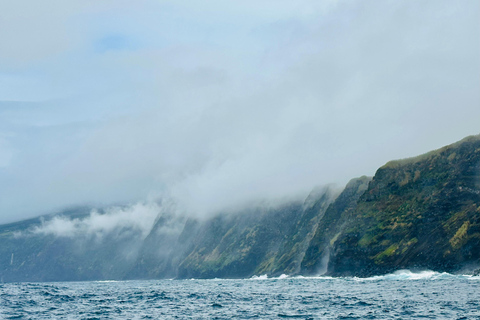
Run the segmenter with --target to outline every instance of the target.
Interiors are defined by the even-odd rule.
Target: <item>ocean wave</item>
[[[249,278],[244,279],[247,280],[283,280],[287,279],[292,280],[313,279],[320,280],[324,280],[343,279],[338,277],[324,276],[311,276],[295,275],[293,276],[285,274],[275,277],[271,277],[266,274],[262,275],[255,275]]]
[[[153,318],[160,319],[192,318],[201,319],[225,318],[234,319],[280,319],[383,319],[406,318],[410,319],[429,318],[454,319],[459,318],[478,319],[480,292],[476,290],[477,282],[467,280],[445,279],[412,282],[400,281],[369,281],[357,283],[350,278],[331,278],[317,277],[313,279],[305,277],[276,277],[256,276],[264,281],[255,281],[243,279],[230,280],[210,279],[167,281],[161,280],[119,281],[113,284],[100,284],[96,281],[52,283],[10,283],[2,285],[0,318],[31,319],[47,320],[52,318],[127,319]],[[407,270],[402,274],[411,274]],[[424,272],[424,277],[430,277]]]
[[[292,276],[285,274],[281,274],[280,276],[274,277],[270,277],[266,274],[262,275],[255,275],[250,278],[246,279],[249,280],[274,280],[293,279],[301,279],[306,277],[300,276]]]
[[[265,275],[261,275],[257,276],[255,275],[248,279],[249,280],[265,280],[269,279],[267,274],[263,274]],[[272,279],[274,278],[269,278]]]
[[[290,278],[297,279],[311,279],[322,280],[326,280],[343,279],[340,277],[336,277],[320,275],[314,276],[306,276],[298,275]]]
[[[256,275],[245,280],[280,280],[287,279],[294,280],[298,279],[300,280],[304,279],[319,280],[351,280],[360,282],[365,281],[390,281],[413,280],[427,280],[450,279],[461,279],[480,280],[480,276],[475,276],[464,274],[453,274],[445,272],[438,272],[430,270],[417,271],[413,271],[406,269],[401,270],[389,274],[372,276],[363,278],[359,277],[336,277],[320,275],[316,276],[306,276],[298,275],[292,276],[284,274],[277,277],[270,277],[266,274],[262,275]]]
[[[267,274],[259,275],[255,275],[249,278],[245,278],[242,280],[286,280],[284,279],[293,280],[339,280],[356,281],[360,282],[365,281],[389,281],[412,280],[417,280],[458,279],[480,280],[480,276],[476,276],[465,274],[453,274],[445,272],[438,272],[430,270],[417,271],[413,271],[406,269],[402,269],[389,274],[372,276],[370,277],[335,277],[323,275],[312,276],[294,275],[281,274],[280,276],[274,277],[270,276]],[[236,281],[239,279],[231,278],[223,278],[201,279],[191,278],[184,280],[197,281]],[[114,282],[116,281],[99,281],[97,282]],[[168,279],[172,281],[176,279]]]
[[[368,281],[391,280],[435,280],[439,279],[460,278],[472,278],[472,276],[466,275],[458,275],[452,274],[445,272],[439,272],[427,270],[416,272],[406,269],[402,270],[399,270],[389,274],[383,275],[379,275],[365,278],[353,277],[352,279],[356,281]]]

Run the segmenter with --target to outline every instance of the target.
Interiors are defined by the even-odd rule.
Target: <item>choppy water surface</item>
[[[405,271],[390,275],[364,279],[350,278],[294,278],[284,277],[269,279],[262,277],[243,280],[170,280],[103,282],[23,283],[0,284],[0,319],[232,319],[282,319],[286,318],[315,319],[480,319],[480,278],[427,272],[415,274]]]

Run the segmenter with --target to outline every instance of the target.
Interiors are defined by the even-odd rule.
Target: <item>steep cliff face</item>
[[[217,277],[240,278],[263,274],[273,275],[292,274],[318,274],[367,276],[386,273],[405,268],[418,268],[452,272],[480,267],[480,136],[473,136],[451,145],[415,158],[389,162],[378,170],[373,178],[363,177],[351,180],[340,194],[330,187],[314,190],[305,201],[290,202],[281,206],[253,206],[238,213],[220,214],[204,221],[183,217],[162,209],[149,234],[133,226],[120,225],[99,234],[94,233],[58,234],[34,231],[51,223],[56,215],[0,226],[0,281],[39,281],[170,278],[210,278]],[[89,215],[90,208],[60,213],[72,223]]]
[[[324,215],[320,218],[316,228],[315,233],[309,244],[308,248],[302,262],[300,273],[309,275],[316,274],[322,274],[326,273],[331,251],[335,244],[338,238],[349,224],[355,211],[358,200],[368,188],[368,184],[372,178],[364,176],[359,178],[353,179],[348,183],[343,191],[334,202],[330,204]]]
[[[186,254],[191,248],[193,241],[197,234],[199,227],[198,222],[182,216],[177,216],[173,214],[164,213],[158,217],[153,228],[142,244],[135,262],[122,278],[129,279],[175,278],[177,275],[177,269],[180,262],[185,258]]]
[[[0,226],[0,281],[42,281],[174,278],[248,277],[257,274],[279,275],[283,273],[291,274],[298,272],[305,251],[324,212],[337,194],[332,187],[315,190],[304,202],[293,202],[278,206],[256,206],[236,213],[222,214],[206,220],[197,220],[180,216],[167,212],[160,213],[150,233],[145,237],[138,230],[125,226],[98,234],[36,232],[46,226],[51,226],[56,217],[61,217],[63,222],[73,223],[88,217],[91,209],[76,210],[7,225]]]
[[[365,193],[361,196],[347,224],[339,234],[330,253],[328,267],[328,273],[332,275],[352,275],[365,276],[385,273],[404,268],[424,268],[442,271],[454,272],[480,263],[480,136],[467,138],[457,143],[415,158],[389,162],[378,170]]]
[[[257,270],[258,275],[265,273],[276,276],[283,274],[296,274],[300,273],[301,263],[320,222],[322,221],[326,211],[333,202],[338,197],[338,191],[330,185],[324,188],[314,189],[304,202],[302,213],[297,221],[290,221],[294,223],[294,227],[291,233],[285,233],[283,240],[283,245],[275,254],[271,264],[266,268]]]
[[[184,278],[193,277],[205,278],[214,277],[246,277],[261,274],[279,275],[283,273],[290,274],[298,272],[302,258],[319,221],[329,204],[334,200],[336,193],[332,188],[326,188],[320,192],[316,193],[318,198],[312,200],[313,194],[305,203],[295,202],[280,207],[270,208],[260,207],[233,215],[221,215],[204,223],[193,242],[195,245],[187,256],[180,264],[178,270],[178,277]]]
[[[263,208],[258,208],[234,215],[220,215],[206,222],[202,227],[198,237],[194,241],[195,247],[180,265],[178,273],[179,277],[197,277],[201,278],[220,277],[247,277],[255,272],[256,268],[261,268],[265,258],[279,249],[282,240],[286,231],[291,228],[290,222],[296,220],[301,208],[301,203],[296,203],[274,210]]]
[[[64,281],[83,280],[120,279],[136,260],[137,253],[143,241],[141,235],[131,230],[124,230],[120,233],[112,233],[100,237],[95,235],[83,235],[79,237],[74,237],[67,234],[60,236],[52,234],[38,233],[34,232],[35,228],[40,227],[43,220],[49,220],[54,216],[50,216],[13,223],[8,225],[0,226],[0,281],[10,282],[15,281]],[[89,207],[62,212],[62,216],[73,219],[87,216],[90,211]]]

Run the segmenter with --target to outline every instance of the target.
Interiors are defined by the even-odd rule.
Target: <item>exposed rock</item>
[[[351,275],[364,276],[387,273],[397,269],[411,268],[430,269],[438,271],[454,272],[459,270],[466,264],[480,262],[480,196],[479,192],[480,172],[480,136],[467,138],[457,143],[415,158],[390,162],[379,169],[370,183],[368,189],[360,198],[357,205],[348,222],[335,242],[328,266],[328,273],[334,275]]]
[[[480,265],[480,136],[473,136],[451,145],[415,158],[389,162],[378,170],[373,178],[363,177],[351,180],[340,194],[330,186],[313,190],[305,201],[290,202],[280,206],[255,206],[236,213],[220,214],[208,220],[189,219],[166,212],[160,213],[149,236],[126,226],[98,237],[93,235],[76,237],[28,232],[54,216],[48,216],[0,226],[0,281],[47,281],[121,279],[244,277],[265,274],[276,276],[283,274],[317,274],[367,276],[387,273],[400,269],[429,269],[437,271],[458,272]],[[72,219],[85,217],[90,210],[85,208],[62,213]]]

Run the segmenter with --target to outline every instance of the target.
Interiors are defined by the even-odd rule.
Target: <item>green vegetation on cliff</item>
[[[232,215],[222,215],[208,221],[204,225],[194,241],[196,245],[179,266],[178,277],[198,277],[202,278],[217,277],[248,277],[254,275],[265,274],[276,275],[297,273],[306,248],[323,214],[336,195],[332,189],[328,187],[321,191],[315,200],[309,199],[304,203],[292,203],[280,207],[268,208],[261,207]]]
[[[336,275],[353,274],[359,276],[391,272],[396,269],[409,268],[424,268],[442,271],[453,272],[480,262],[480,135],[464,139],[457,143],[415,158],[390,162],[378,169],[366,192],[361,196],[349,221],[336,242],[329,261],[329,273]]]
[[[310,243],[302,262],[302,273],[307,274],[321,274],[327,272],[328,262],[330,258],[330,253],[339,237],[351,220],[359,198],[367,190],[368,184],[371,178],[365,176],[351,180],[344,190],[338,197],[329,207],[315,230],[315,234]]]
[[[122,279],[242,277],[265,274],[276,276],[283,274],[317,274],[366,276],[391,272],[398,269],[428,269],[451,272],[470,270],[480,267],[480,136],[473,136],[451,145],[414,158],[392,161],[378,169],[374,177],[362,177],[351,180],[340,194],[330,187],[314,190],[305,201],[290,202],[280,206],[253,206],[236,213],[220,214],[208,219],[200,220],[178,216],[170,212],[160,212],[150,232],[143,234],[133,227],[122,226],[100,234],[62,234],[34,232],[59,215],[53,215],[0,226],[0,281],[44,281]],[[69,222],[88,216],[90,209],[85,208],[60,213]]]

